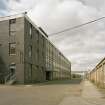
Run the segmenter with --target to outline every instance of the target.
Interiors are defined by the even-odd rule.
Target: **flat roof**
[[[25,13],[20,13],[22,14],[17,14],[6,16],[2,16],[0,17],[0,21],[8,20],[11,19],[15,18],[24,17]]]
[[[104,60],[105,62],[105,56],[95,67],[95,68],[90,71],[90,72],[94,72],[96,70],[94,69],[98,67],[99,65],[100,67],[100,65]]]
[[[100,65],[105,59],[105,56],[96,66],[96,67]]]

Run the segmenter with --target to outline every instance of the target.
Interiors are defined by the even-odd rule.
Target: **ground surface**
[[[80,80],[66,80],[64,81],[55,81],[43,83],[38,84],[34,85],[20,85],[10,86],[0,85],[0,105],[105,105],[105,99],[104,94],[101,94],[95,86],[88,81],[80,82]]]

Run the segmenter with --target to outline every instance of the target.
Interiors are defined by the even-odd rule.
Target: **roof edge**
[[[21,13],[17,14],[5,16],[1,16],[0,18],[0,22],[1,21],[7,20],[15,18],[24,17],[26,13],[26,12],[23,13],[19,14]]]

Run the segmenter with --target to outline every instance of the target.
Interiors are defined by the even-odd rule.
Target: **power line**
[[[49,37],[56,35],[69,31],[76,29],[89,24],[96,22],[105,18],[104,15],[103,17],[93,20],[90,21],[82,24],[78,25],[68,28],[65,29],[54,33],[49,34],[48,36],[51,36]]]
[[[76,29],[89,24],[96,22],[105,18],[105,16],[102,17],[94,20],[91,20],[91,21],[78,25],[68,28],[65,29],[60,31],[49,34],[47,35],[51,37],[52,36],[56,35],[69,31]],[[23,10],[23,11],[28,13],[30,11],[35,7],[33,6],[32,6],[28,9]],[[18,12],[19,10],[14,9],[16,10],[10,8],[9,9],[13,11]]]

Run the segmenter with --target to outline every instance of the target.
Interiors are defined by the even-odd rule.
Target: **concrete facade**
[[[50,42],[45,32],[40,28],[35,25],[29,18],[26,14],[20,14],[22,15],[8,16],[10,17],[1,18],[0,21],[0,65],[0,72],[4,77],[4,82],[8,81],[10,78],[10,76],[15,76],[16,78],[16,82],[19,83],[29,83],[42,82],[47,80],[60,79],[70,79],[71,75],[71,64],[67,58]]]
[[[102,61],[101,60],[99,64],[97,64],[97,65],[93,70],[88,73],[87,74],[87,78],[93,82],[100,87],[105,88],[105,57]]]

